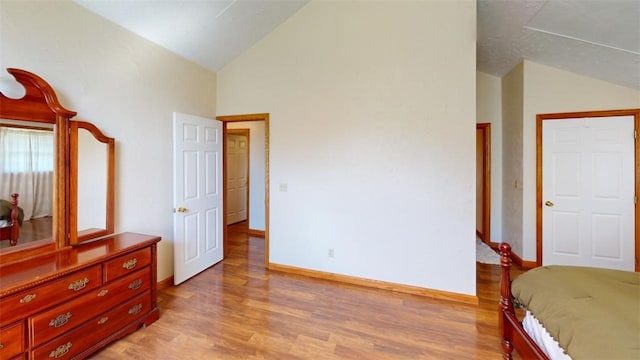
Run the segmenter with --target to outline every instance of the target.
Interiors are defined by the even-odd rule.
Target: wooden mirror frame
[[[70,234],[70,244],[75,244],[87,240],[114,233],[114,175],[115,153],[115,139],[105,135],[94,125],[88,122],[80,121],[70,121],[70,177],[71,181],[70,192],[70,214],[69,218]],[[89,229],[82,231],[78,231],[78,211],[77,207],[78,201],[78,155],[79,150],[78,145],[78,129],[86,129],[98,142],[103,143],[107,146],[106,183],[106,208],[105,229]]]
[[[68,171],[59,169],[66,169],[68,161],[68,144],[69,122],[77,113],[65,108],[60,104],[52,87],[39,76],[24,70],[10,68],[6,69],[25,90],[25,95],[19,99],[14,99],[7,97],[0,92],[0,118],[54,124],[54,148],[55,160],[54,167],[55,171],[54,175],[52,233],[53,242],[39,245],[34,247],[30,246],[25,249],[21,247],[16,249],[9,248],[2,251],[2,262],[15,260],[42,252],[48,251],[52,248],[60,248],[66,245],[65,234],[69,234],[68,213],[69,204],[68,199],[69,177]]]
[[[30,72],[21,69],[10,68],[6,69],[25,90],[24,97],[17,99],[9,98],[0,92],[0,118],[4,119],[28,121],[54,124],[54,151],[55,157],[54,174],[52,233],[53,242],[43,242],[37,241],[32,245],[5,248],[0,251],[0,263],[10,262],[68,246],[76,242],[112,233],[114,229],[114,139],[106,137],[99,129],[92,124],[85,122],[78,122],[70,120],[78,114],[63,107],[58,100],[55,91],[45,80]],[[77,144],[71,144],[71,131],[72,125],[75,129],[82,128],[87,129],[98,141],[107,143],[108,148],[107,163],[107,215],[105,221],[106,229],[79,236],[77,229],[70,225],[77,225],[77,210],[74,202],[77,197],[77,164],[72,162],[72,146],[76,146],[77,153]]]

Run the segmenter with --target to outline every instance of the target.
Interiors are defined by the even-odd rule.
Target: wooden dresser
[[[156,298],[156,245],[160,237],[131,233],[122,233],[68,247],[49,253],[0,266],[0,359],[81,359],[119,338],[157,320],[159,316]]]

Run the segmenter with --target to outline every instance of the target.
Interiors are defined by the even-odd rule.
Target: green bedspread
[[[512,293],[515,299],[524,306],[540,321],[550,334],[574,360],[599,359],[640,359],[640,273],[584,267],[556,266],[544,266],[529,271],[517,277],[512,283]]]

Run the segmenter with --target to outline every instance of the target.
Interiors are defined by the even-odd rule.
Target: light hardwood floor
[[[267,271],[263,265],[263,240],[245,234],[241,223],[230,232],[230,253],[225,260],[177,287],[169,287],[159,291],[160,319],[149,327],[136,332],[95,354],[94,359],[290,359],[501,359],[497,317],[499,270],[497,265],[477,264],[479,306],[468,305],[416,296]]]

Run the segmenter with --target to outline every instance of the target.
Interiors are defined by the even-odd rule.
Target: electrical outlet
[[[328,257],[330,258],[334,258],[334,249],[330,248],[329,250],[328,248]]]
[[[288,190],[288,184],[286,183],[280,183],[279,187],[281,192],[287,192]]]

